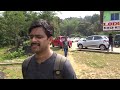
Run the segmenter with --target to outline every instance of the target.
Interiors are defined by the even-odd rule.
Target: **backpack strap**
[[[67,58],[59,54],[58,53],[55,60],[54,69],[54,78],[57,79],[63,79],[62,72],[64,64],[67,59]]]
[[[35,55],[32,55],[32,56],[28,58],[28,59],[23,62],[22,66],[22,70],[23,78],[26,79],[26,75],[28,68],[29,62],[30,64],[31,58]]]

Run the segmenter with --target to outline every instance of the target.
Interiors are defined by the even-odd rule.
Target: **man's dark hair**
[[[110,33],[109,35],[111,36],[113,34]]]
[[[29,29],[29,32],[28,33],[30,34],[32,30],[33,29],[38,27],[42,27],[44,30],[44,31],[48,38],[51,36],[53,36],[54,29],[52,25],[47,21],[42,19],[41,19],[34,21],[31,25]]]

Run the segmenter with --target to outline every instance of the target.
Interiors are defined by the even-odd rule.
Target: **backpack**
[[[62,73],[61,73],[63,69],[64,64],[67,59],[67,58],[59,54],[58,53],[55,59],[54,68],[53,72],[54,78],[55,79],[63,79]],[[29,63],[33,55],[27,60],[26,59],[22,65],[22,70],[23,76],[24,78],[27,71]]]

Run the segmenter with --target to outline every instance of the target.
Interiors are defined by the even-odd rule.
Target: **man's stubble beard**
[[[46,46],[47,47],[42,47],[38,46],[40,47],[36,49],[38,50],[33,50],[32,49],[33,53],[37,54],[41,54],[45,52],[46,52],[48,47]]]

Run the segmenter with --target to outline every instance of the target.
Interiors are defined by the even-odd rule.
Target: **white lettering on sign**
[[[103,30],[105,31],[112,30],[120,30],[120,26],[103,26]]]
[[[103,22],[103,31],[116,30],[120,30],[120,20],[117,20],[115,21]]]

